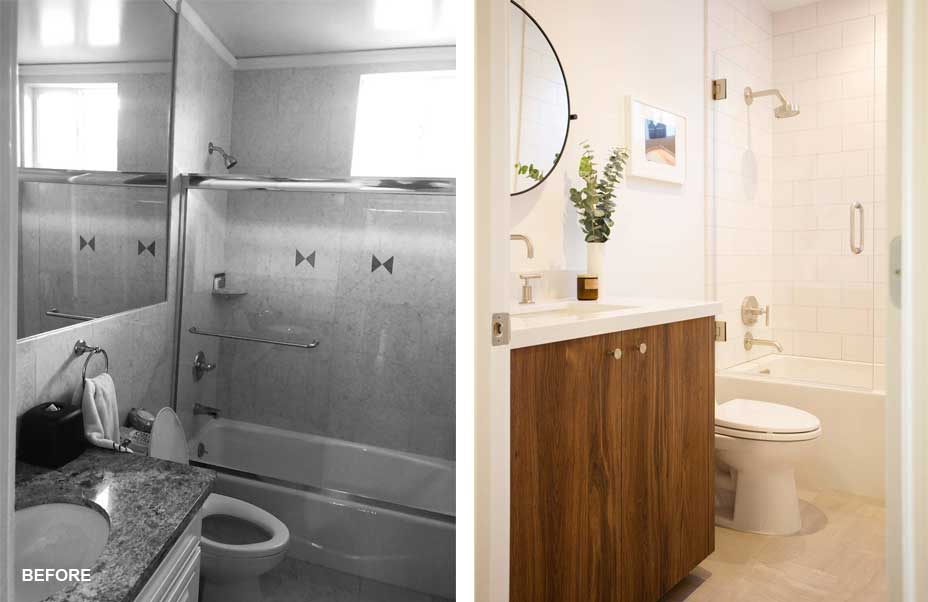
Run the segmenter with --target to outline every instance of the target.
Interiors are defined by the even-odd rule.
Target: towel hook
[[[92,358],[98,354],[102,354],[105,362],[104,372],[109,372],[109,361],[107,352],[101,347],[95,347],[88,345],[83,339],[76,341],[74,348],[74,355],[79,356],[85,354],[89,354],[86,360],[85,360],[82,372],[82,388],[85,387],[87,369]]]

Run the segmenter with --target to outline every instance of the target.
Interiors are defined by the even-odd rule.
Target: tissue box
[[[79,456],[86,447],[84,433],[81,406],[49,402],[28,410],[21,418],[18,441],[17,459],[30,464],[52,468],[58,468]]]

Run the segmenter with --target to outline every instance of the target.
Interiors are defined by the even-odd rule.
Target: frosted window
[[[454,177],[457,133],[455,71],[442,71],[364,74],[360,80],[351,172],[352,176],[397,177]]]
[[[41,85],[29,86],[33,104],[31,119],[32,133],[27,138],[31,143],[32,167],[49,168],[64,168],[109,171],[117,170],[117,147],[119,100],[117,84],[89,84],[85,85]]]

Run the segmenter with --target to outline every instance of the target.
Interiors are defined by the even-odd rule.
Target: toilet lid
[[[717,406],[715,413],[715,422],[716,426],[744,431],[767,433],[801,433],[813,431],[820,427],[820,420],[812,414],[796,408],[784,405],[748,399],[733,399]]]
[[[149,456],[156,458],[185,464],[189,462],[186,437],[183,427],[177,415],[171,408],[165,407],[158,412],[152,428],[149,449]]]

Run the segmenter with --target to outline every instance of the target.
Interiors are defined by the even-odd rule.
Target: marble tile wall
[[[216,380],[212,378],[193,381],[192,360],[197,351],[204,351],[211,362],[219,356],[219,340],[190,334],[186,331],[189,326],[203,324],[213,313],[211,296],[212,274],[225,269],[224,250],[227,193],[212,191],[190,191],[188,203],[183,317],[185,326],[180,337],[180,362],[178,366],[177,412],[188,434],[192,434],[206,419],[193,416],[192,408],[195,403],[216,404]],[[175,108],[174,174],[191,173],[224,173],[225,169],[220,156],[207,153],[209,141],[225,148],[230,147],[233,88],[233,73],[231,68],[183,17],[179,27]],[[177,180],[175,191],[179,194],[181,184]]]
[[[450,197],[350,194],[236,192],[229,197],[225,258],[229,287],[249,292],[243,297],[213,300],[214,316],[208,326],[301,342],[319,339],[319,348],[308,350],[223,340],[216,372],[218,404],[230,418],[446,458],[454,458],[454,199]]]
[[[454,198],[363,194],[235,192],[224,198],[191,197],[188,207],[187,253],[178,409],[189,428],[197,428],[206,419],[190,417],[190,407],[197,401],[220,407],[225,417],[451,459],[454,453]],[[308,177],[347,177],[350,173],[358,83],[361,73],[453,68],[453,64],[435,63],[235,71],[231,120],[231,151],[240,161],[234,172]],[[320,340],[320,347],[310,350],[193,336],[186,332],[192,325],[295,341]],[[218,368],[195,382],[187,361],[201,348]],[[247,291],[247,295],[228,299],[211,295],[212,275],[227,273],[227,288]],[[223,135],[211,133],[220,145]]]

